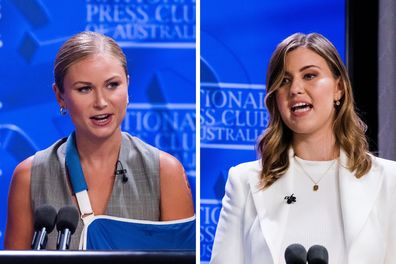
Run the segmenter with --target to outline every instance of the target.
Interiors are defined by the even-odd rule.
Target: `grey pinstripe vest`
[[[159,150],[128,134],[123,131],[121,148],[119,158],[124,169],[127,170],[128,181],[124,184],[120,176],[116,176],[114,183],[113,188],[106,211],[106,215],[134,219],[158,221],[160,218],[160,197],[159,174]],[[72,195],[70,185],[65,168],[65,160],[66,138],[58,141],[50,147],[35,154],[32,165],[31,176],[31,198],[33,211],[39,206],[45,204],[49,204],[53,206],[58,210],[65,205],[73,204],[71,197]],[[75,233],[72,237],[70,249],[78,249],[79,241],[83,225],[81,219]],[[48,237],[47,249],[56,249],[57,232],[56,227]]]

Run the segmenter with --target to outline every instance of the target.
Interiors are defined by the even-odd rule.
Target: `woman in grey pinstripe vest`
[[[88,195],[95,215],[106,214],[123,217],[153,220],[174,220],[188,217],[194,214],[192,199],[183,167],[177,159],[121,131],[120,125],[125,115],[128,102],[128,85],[129,79],[125,55],[114,40],[101,34],[92,32],[83,32],[74,36],[64,43],[57,55],[54,69],[55,81],[53,88],[62,114],[68,111],[75,126],[76,145],[82,168],[88,187]],[[30,249],[34,228],[33,210],[44,203],[51,204],[57,209],[67,204],[76,204],[76,199],[70,188],[70,182],[64,161],[65,138],[46,149],[20,163],[14,171],[9,196],[8,215],[5,239],[5,249]],[[127,171],[129,180],[125,184],[115,177],[119,161]],[[48,247],[54,248],[55,238],[50,235]],[[71,248],[76,248],[77,234],[72,244]],[[78,224],[77,233],[81,231],[81,223]]]

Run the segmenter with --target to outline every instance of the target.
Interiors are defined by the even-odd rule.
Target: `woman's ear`
[[[61,92],[56,84],[54,83],[52,86],[54,92],[56,97],[56,99],[58,103],[61,107],[65,107],[65,105],[63,97]]]
[[[344,95],[344,86],[341,78],[338,78],[336,81],[336,88],[334,96],[334,100],[337,101],[335,100],[340,100]]]

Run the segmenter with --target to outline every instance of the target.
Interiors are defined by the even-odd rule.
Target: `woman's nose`
[[[108,104],[106,96],[103,92],[99,91],[96,91],[94,105],[95,108],[103,109],[103,108],[107,107]]]
[[[290,86],[290,95],[295,96],[293,95],[303,94],[304,92],[304,88],[303,83],[297,80],[292,80]]]

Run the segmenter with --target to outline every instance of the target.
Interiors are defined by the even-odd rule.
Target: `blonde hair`
[[[57,53],[54,64],[54,77],[55,83],[62,94],[64,91],[63,82],[69,68],[74,64],[88,57],[89,56],[105,52],[109,53],[119,60],[125,72],[126,76],[128,76],[127,62],[125,55],[120,47],[112,38],[96,32],[86,31],[77,34],[73,36],[64,43]]]
[[[289,166],[289,158],[288,151],[292,142],[292,132],[284,123],[281,118],[276,102],[276,93],[285,74],[285,63],[286,55],[291,51],[300,47],[304,47],[309,49],[321,56],[327,63],[335,79],[340,79],[340,83],[343,90],[343,96],[340,100],[340,105],[336,106],[336,114],[333,127],[336,142],[346,153],[348,160],[347,166],[349,170],[354,172],[356,177],[359,178],[366,174],[371,168],[372,162],[368,152],[368,144],[365,134],[366,126],[356,113],[354,100],[351,85],[346,68],[333,44],[323,36],[317,33],[306,34],[297,33],[288,37],[279,44],[273,53],[268,67],[266,83],[267,91],[265,102],[270,116],[269,125],[259,140],[257,148],[261,156],[262,165],[261,178],[261,188],[270,186],[286,172]]]

